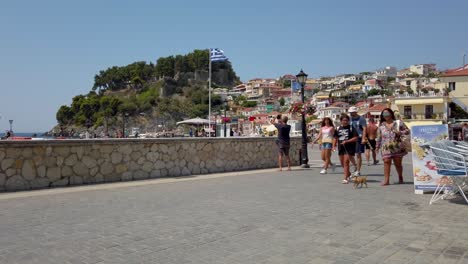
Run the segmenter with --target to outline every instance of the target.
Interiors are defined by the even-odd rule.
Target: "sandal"
[[[348,180],[344,180],[343,179],[342,184],[348,184],[349,183]]]
[[[386,186],[391,184],[385,183],[381,183],[380,186]]]

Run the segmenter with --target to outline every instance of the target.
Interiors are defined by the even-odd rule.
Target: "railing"
[[[416,92],[412,94],[410,94],[406,92],[402,94],[399,94],[397,91],[395,94],[395,98],[405,98],[424,97],[441,97],[448,96],[448,94],[444,92],[434,93],[436,92],[430,91],[427,93],[420,92],[418,93]]]
[[[445,120],[446,118],[446,117],[445,113],[439,112],[438,113],[434,113],[431,115],[427,115],[424,113],[411,113],[411,115],[403,115],[403,118],[407,120]]]

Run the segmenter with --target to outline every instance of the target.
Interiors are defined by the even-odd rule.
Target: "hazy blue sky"
[[[174,0],[168,1],[112,1],[108,0],[52,1],[1,1],[0,16],[0,115],[0,132],[8,129],[8,119],[14,119],[14,130],[18,132],[46,131],[56,124],[55,113],[62,104],[70,104],[73,96],[88,92],[92,86],[94,75],[99,71],[115,65],[126,65],[135,61],[156,61],[158,57],[187,53],[195,49],[218,47],[224,49],[238,75],[244,80],[256,77],[276,77],[288,73],[296,74],[301,68],[312,77],[372,70],[388,65],[400,68],[417,63],[437,63],[440,68],[449,68],[461,65],[463,51],[468,51],[468,32],[467,28],[468,2],[463,0],[387,1],[271,1],[203,1]]]

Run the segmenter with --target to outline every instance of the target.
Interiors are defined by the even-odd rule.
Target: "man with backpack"
[[[365,146],[367,143],[367,124],[366,119],[358,114],[358,109],[352,105],[348,110],[351,116],[351,127],[357,132],[358,136],[358,140],[356,143],[356,149],[355,154],[357,158],[356,163],[355,161],[356,167],[356,171],[352,174],[355,176],[360,176],[360,173],[362,165],[362,155],[365,151]],[[350,161],[353,163],[355,162]]]

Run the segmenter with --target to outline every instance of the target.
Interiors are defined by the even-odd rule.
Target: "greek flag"
[[[210,50],[210,59],[212,62],[221,61],[225,61],[229,59],[224,55],[224,51],[218,48],[213,48],[211,49]]]

